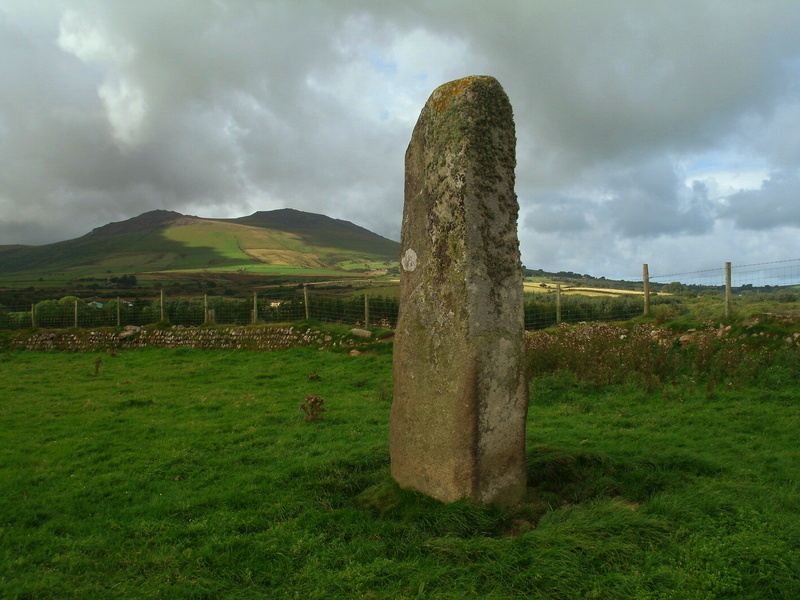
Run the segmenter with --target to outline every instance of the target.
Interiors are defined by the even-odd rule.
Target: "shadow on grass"
[[[691,456],[658,457],[654,458],[641,457],[622,460],[590,453],[572,452],[545,446],[538,446],[529,451],[527,468],[528,488],[526,499],[520,508],[529,526],[535,527],[544,515],[568,506],[578,505],[600,499],[615,500],[634,511],[657,494],[682,488],[694,477],[711,476],[718,474],[722,469],[716,465]]]
[[[634,512],[656,495],[681,489],[696,477],[714,476],[722,470],[716,465],[690,456],[616,458],[543,446],[529,449],[527,470],[528,486],[525,500],[510,509],[480,506],[467,499],[446,504],[414,491],[401,489],[388,474],[389,458],[383,455],[352,462],[335,462],[323,470],[305,474],[307,481],[306,488],[316,501],[333,510],[352,508],[368,511],[378,519],[417,527],[436,537],[509,537],[534,529],[545,516],[578,506],[607,501]]]

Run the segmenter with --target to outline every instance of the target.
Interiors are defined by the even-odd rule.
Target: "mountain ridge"
[[[101,273],[160,273],[172,271],[224,270],[266,272],[285,270],[351,271],[357,268],[366,269],[378,262],[389,268],[398,261],[400,244],[353,223],[319,214],[286,208],[272,211],[258,211],[244,217],[219,219],[193,216],[162,209],[149,211],[122,221],[110,222],[74,239],[38,246],[5,246],[0,249],[0,273],[50,273],[58,271],[63,274],[86,275]]]
[[[74,239],[77,240],[99,236],[102,237],[113,237],[122,233],[133,233],[137,231],[144,231],[156,229],[170,225],[180,225],[182,220],[200,220],[201,218],[189,215],[184,215],[175,211],[156,209],[141,214],[122,221],[111,222],[93,229],[89,233]]]

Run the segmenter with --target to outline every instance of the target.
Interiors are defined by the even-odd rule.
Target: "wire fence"
[[[343,323],[361,326],[395,327],[397,315],[399,299],[374,294],[366,290],[348,293],[347,286],[333,285],[323,288],[289,286],[262,290],[246,296],[227,296],[171,297],[163,291],[155,298],[120,298],[87,302],[71,295],[57,300],[45,300],[29,306],[0,306],[0,329],[23,329],[37,327],[50,329],[143,326],[160,322],[180,326],[192,327],[210,324],[222,324],[243,326],[264,323],[283,323],[311,319],[327,323]]]
[[[161,322],[179,326],[194,327],[209,324],[224,324],[242,326],[264,323],[284,323],[310,319],[325,323],[338,323],[362,327],[375,326],[391,329],[396,327],[399,310],[399,289],[395,283],[394,290],[383,283],[380,288],[352,291],[343,286],[288,288],[260,291],[248,296],[231,296],[173,297],[162,295],[156,298],[117,298],[112,300],[87,302],[73,296],[39,302],[33,305],[0,307],[0,329],[15,330],[37,327],[49,329],[142,326]],[[525,327],[529,330],[546,328],[561,323],[573,323],[585,321],[624,321],[642,313],[642,297],[612,297],[594,298],[582,296],[527,294],[524,303]]]
[[[717,268],[649,277],[649,281],[660,291],[680,297],[692,296],[712,302],[724,303],[726,317],[730,317],[737,306],[747,303],[771,303],[778,304],[797,303],[800,299],[800,258],[787,260],[740,265],[727,263]],[[647,270],[645,265],[645,279]]]
[[[161,322],[179,326],[194,327],[206,324],[249,325],[261,323],[285,323],[309,319],[327,323],[395,328],[399,310],[399,289],[396,282],[371,280],[358,282],[326,282],[314,285],[277,286],[263,289],[246,296],[220,296],[172,297],[164,290],[155,298],[117,298],[109,300],[86,301],[73,296],[43,301],[28,306],[0,306],[0,329],[14,330],[38,327],[51,329],[141,326]],[[632,283],[624,294],[610,290],[591,292],[577,288],[561,290],[560,286],[545,293],[526,293],[524,297],[525,328],[529,330],[541,329],[564,323],[607,321],[625,321],[646,313],[654,306],[679,304],[688,296],[706,297],[730,307],[731,298],[766,299],[791,302],[800,300],[800,294],[790,286],[800,285],[800,258],[780,262],[733,266],[728,263],[718,268],[691,272],[649,276],[645,265],[643,281]]]
[[[740,292],[753,291],[772,291],[800,284],[800,258],[778,261],[739,265],[727,263],[716,268],[688,272],[663,275],[650,276],[650,282],[659,282],[667,286],[676,284],[684,289],[693,289],[700,292],[724,291],[726,283],[726,265],[730,265],[731,279],[731,285],[734,291]]]
[[[625,321],[643,314],[643,302],[642,295],[610,296],[594,297],[578,294],[556,293],[547,294],[526,294],[524,303],[525,325],[526,330],[538,330],[564,323],[594,322],[601,321]]]

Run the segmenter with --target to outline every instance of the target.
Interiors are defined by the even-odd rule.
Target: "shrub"
[[[300,404],[300,408],[305,414],[304,422],[308,422],[322,419],[323,417],[322,413],[326,412],[326,409],[322,406],[324,403],[324,399],[319,396],[307,395],[306,398],[306,402]]]
[[[639,324],[631,329],[604,323],[594,323],[575,326],[562,325],[556,332],[539,332],[528,337],[528,372],[530,376],[564,370],[573,372],[581,380],[588,381],[598,386],[624,382],[633,373],[640,375],[649,386],[656,385],[675,371],[677,358],[671,350],[671,334],[661,329]]]
[[[796,338],[757,331],[754,326],[752,333],[741,333],[730,326],[717,326],[710,320],[697,329],[682,333],[643,324],[627,328],[604,323],[582,324],[575,326],[563,325],[556,330],[536,332],[529,335],[527,345],[527,369],[530,377],[567,371],[573,373],[578,380],[601,386],[635,380],[650,389],[684,376],[696,381],[705,381],[711,391],[716,383],[733,384],[758,381],[773,364],[796,364],[798,352]]]

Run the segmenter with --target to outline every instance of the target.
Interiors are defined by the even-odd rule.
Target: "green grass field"
[[[604,386],[570,370],[544,371],[532,379],[528,434],[529,494],[524,504],[511,510],[479,507],[465,501],[446,506],[394,487],[389,478],[388,422],[391,399],[391,353],[387,350],[354,356],[305,348],[271,353],[148,349],[115,355],[17,352],[0,354],[0,597],[9,599],[130,598],[144,599],[347,598],[641,599],[800,598],[800,392],[794,355],[771,361],[744,379],[720,378],[713,390],[688,368],[658,385],[643,386],[636,377]],[[324,419],[305,423],[299,406],[309,394],[324,397]]]

